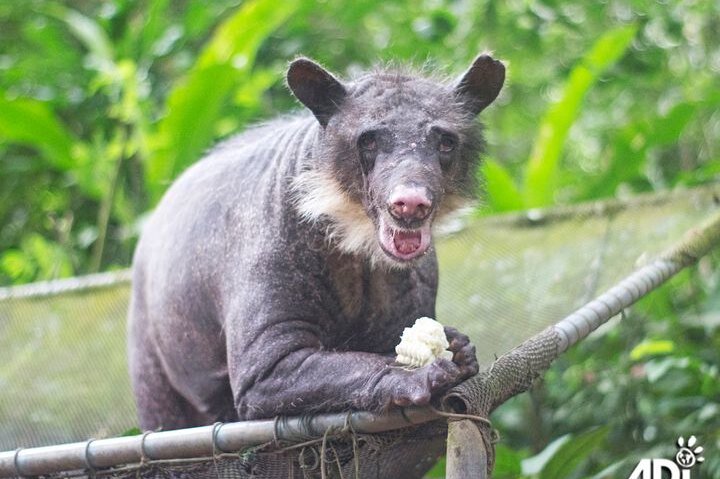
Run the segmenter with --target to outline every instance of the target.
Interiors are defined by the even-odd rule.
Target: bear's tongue
[[[409,254],[413,253],[419,249],[421,245],[422,235],[421,231],[396,231],[393,236],[394,247],[402,254]]]
[[[419,228],[415,230],[404,230],[396,229],[385,220],[382,215],[379,219],[378,230],[378,240],[383,251],[392,258],[399,261],[407,261],[412,260],[422,255],[427,251],[431,244],[431,226],[428,221]]]

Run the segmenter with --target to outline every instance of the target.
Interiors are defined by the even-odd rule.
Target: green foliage
[[[569,438],[556,448],[555,447],[553,452],[542,465],[537,474],[538,479],[553,479],[569,477],[577,470],[579,465],[586,460],[593,452],[597,450],[606,439],[608,432],[607,428],[594,428],[576,436],[564,436],[552,443],[548,447],[553,446],[558,441]]]
[[[211,26],[212,8],[205,13],[200,2],[180,15],[165,1],[151,3],[145,17],[145,6],[122,2],[92,16],[70,6],[52,1],[38,2],[37,9],[0,7],[3,22],[14,27],[27,14],[40,26],[41,35],[29,30],[18,48],[8,48],[3,57],[35,65],[68,50],[78,52],[56,67],[58,76],[78,77],[74,99],[55,92],[69,85],[43,77],[27,65],[21,64],[17,81],[0,86],[0,96],[0,152],[6,159],[1,166],[7,182],[7,208],[0,208],[0,220],[9,226],[0,236],[0,251],[10,249],[0,267],[0,282],[23,282],[47,277],[30,254],[17,251],[23,238],[40,230],[63,256],[63,267],[52,269],[57,277],[98,270],[104,265],[128,263],[142,214],[157,201],[174,177],[200,156],[219,135],[236,130],[262,109],[262,93],[278,80],[278,75],[254,66],[257,52],[269,34],[297,10],[299,2],[276,3],[258,0],[233,10],[228,2],[218,7],[229,14],[207,41],[195,38],[198,45],[176,51],[179,57],[193,60],[184,76],[176,72],[172,88],[155,79],[165,74],[168,54],[183,40],[194,40],[181,32],[206,23],[194,36],[201,37]],[[66,214],[68,232],[38,224],[25,218],[30,209],[18,191],[28,187],[49,188],[70,200],[63,212],[42,209],[35,200],[33,212],[52,218]],[[37,88],[46,83],[53,93],[46,99],[36,92],[20,93],[29,78]],[[38,168],[52,172],[52,179],[44,177],[38,182],[29,172]],[[43,47],[37,54],[31,50],[39,41]],[[134,27],[134,22],[146,23],[145,28]]]
[[[445,476],[446,461],[444,457],[435,464],[431,470],[426,473],[425,478],[428,479],[444,478]]]
[[[494,212],[502,212],[522,209],[524,204],[522,194],[518,188],[509,172],[499,163],[493,159],[486,158],[481,167],[481,177],[484,183],[485,192],[489,202]]]
[[[282,2],[221,0],[210,3],[192,0],[182,2],[119,0],[100,3],[83,0],[37,0],[0,3],[0,225],[0,251],[19,249],[24,237],[37,233],[63,251],[70,263],[69,275],[128,265],[141,221],[173,179],[220,138],[237,131],[247,124],[296,106],[281,83],[285,63],[298,53],[314,57],[340,72],[368,67],[376,61],[411,62],[458,73],[478,52],[489,48],[509,63],[509,80],[497,104],[483,114],[493,160],[483,164],[486,213],[612,196],[619,191],[644,191],[707,181],[720,175],[717,159],[718,108],[716,6],[711,1],[679,5],[672,9],[641,2],[632,9],[609,4],[463,1],[318,2],[307,0]],[[19,276],[0,266],[0,283],[24,282],[40,276]],[[62,201],[46,202],[41,191],[50,191]]]
[[[0,99],[0,135],[6,141],[29,146],[37,150],[52,167],[65,171],[72,169],[74,165],[72,152],[74,139],[47,104],[33,99],[10,99],[5,94]]]
[[[702,477],[720,477],[720,460],[716,444],[720,437],[720,388],[717,349],[720,344],[720,323],[717,318],[720,277],[717,257],[702,260],[699,270],[682,275],[641,301],[625,319],[599,335],[594,335],[563,355],[530,394],[516,398],[498,410],[493,423],[505,433],[504,440],[519,448],[529,447],[537,451],[547,451],[557,438],[570,434],[577,435],[600,425],[607,436],[605,440],[576,453],[576,457],[584,461],[576,467],[556,471],[549,477],[564,478],[594,477],[599,478],[627,477],[641,457],[672,457],[677,451],[673,442],[680,436],[696,435],[705,448],[706,461],[701,470]],[[524,469],[524,474],[538,473],[542,468]],[[528,435],[527,423],[536,425],[532,435]]]
[[[493,472],[493,477],[497,479],[516,479],[522,475],[522,461],[527,455],[527,450],[514,450],[504,444],[500,443],[495,445],[495,466]]]
[[[143,432],[137,427],[133,427],[123,432],[120,436],[121,437],[125,437],[141,435]]]
[[[245,98],[258,98],[254,104],[245,103],[244,107],[256,110],[260,105],[259,97],[268,85],[262,82],[251,82],[251,70],[262,41],[297,9],[298,1],[275,2],[270,0],[255,0],[246,3],[221,25],[204,48],[185,79],[181,80],[170,93],[167,101],[166,116],[159,122],[156,135],[153,139],[154,147],[147,164],[146,176],[148,187],[154,200],[158,200],[171,180],[198,158],[216,136],[217,121],[229,94],[243,84],[255,87],[255,91],[244,91]]]
[[[20,248],[6,250],[0,258],[0,264],[6,273],[18,282],[26,282],[32,279],[47,280],[59,277],[70,276],[72,272],[72,266],[66,252],[56,244],[47,240],[39,235],[33,234],[23,238]]]
[[[571,127],[580,113],[583,100],[588,91],[604,71],[611,66],[627,49],[636,32],[635,26],[617,28],[609,31],[599,38],[591,48],[571,71],[560,99],[549,108],[539,125],[536,139],[526,167],[524,207],[539,207],[554,204],[557,172],[563,145]]]
[[[647,357],[672,353],[674,350],[674,343],[670,340],[652,340],[648,339],[637,345],[630,351],[630,359],[637,361]]]

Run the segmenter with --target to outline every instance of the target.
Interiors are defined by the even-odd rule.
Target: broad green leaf
[[[146,166],[146,182],[155,202],[173,178],[200,156],[211,143],[215,135],[215,126],[232,91],[249,78],[257,50],[266,37],[290,16],[298,8],[299,0],[292,0],[280,3],[269,0],[253,0],[243,4],[241,8],[218,27],[186,78],[172,90],[167,101],[165,117],[160,121],[153,146],[154,150]]]
[[[648,138],[650,145],[665,145],[675,143],[686,126],[694,116],[699,104],[695,102],[684,102],[676,105],[664,116],[650,120],[647,128]]]
[[[514,450],[503,444],[497,444],[495,447],[495,466],[493,472],[493,477],[497,479],[508,478],[516,479],[521,475],[522,471],[521,465],[522,459],[526,456],[522,453]]]
[[[258,93],[267,89],[273,85],[277,80],[277,72],[265,69],[256,69],[246,82],[239,85],[234,95],[234,101],[237,105],[248,108],[258,105]]]
[[[445,457],[443,457],[425,474],[424,479],[440,479],[445,478],[446,461]]]
[[[215,122],[219,119],[221,110],[229,91],[236,82],[235,73],[224,65],[218,65],[202,69],[202,75],[195,75],[193,79],[173,91],[168,101],[168,114],[161,122],[156,136],[151,139],[150,156],[146,165],[146,178],[148,188],[156,201],[168,185],[186,166],[197,160],[203,150],[209,146],[214,136]]]
[[[571,477],[571,475],[593,452],[597,451],[606,438],[609,431],[608,427],[595,428],[573,437],[558,448],[539,473],[539,479],[562,479]]]
[[[59,120],[49,106],[43,102],[31,99],[7,99],[0,93],[0,142],[15,143],[26,145],[39,151],[42,155],[53,167],[65,171],[70,169],[74,166],[72,152],[75,139]]]
[[[499,163],[488,158],[483,164],[481,168],[482,175],[484,178],[484,189],[487,194],[487,200],[493,212],[499,212],[517,210],[523,208],[522,196],[509,172]]]
[[[523,460],[522,460],[521,465],[522,473],[525,475],[538,475],[546,465],[561,448],[572,439],[572,435],[567,434],[557,438],[548,444],[545,449],[536,455]]]
[[[620,477],[621,472],[627,470],[631,470],[631,460],[627,458],[624,458],[606,467],[602,470],[594,475],[589,479],[612,479]]]
[[[616,28],[604,34],[571,72],[559,101],[550,106],[540,123],[539,130],[526,168],[525,187],[525,207],[540,207],[552,204],[556,187],[557,173],[561,152],[570,128],[579,115],[582,102],[586,94],[602,73],[619,59],[629,46],[635,35],[637,27],[633,25]]]
[[[630,358],[635,361],[640,360],[649,356],[654,356],[672,353],[675,349],[673,341],[667,340],[646,340],[634,347],[630,353]]]

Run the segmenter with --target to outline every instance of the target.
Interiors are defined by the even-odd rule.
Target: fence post
[[[446,458],[446,479],[489,479],[487,473],[488,464],[487,453],[481,433],[475,423],[467,419],[449,421]]]

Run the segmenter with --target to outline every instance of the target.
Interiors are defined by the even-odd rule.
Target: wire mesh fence
[[[720,187],[713,187],[639,198],[629,202],[604,203],[494,218],[465,217],[446,225],[447,234],[437,247],[442,271],[437,320],[467,332],[477,347],[479,362],[491,368],[451,394],[471,414],[487,417],[491,410],[539,374],[557,354],[590,331],[599,316],[610,317],[625,307],[624,299],[632,301],[688,263],[685,250],[676,250],[672,265],[665,256],[656,265],[658,277],[614,293],[593,308],[559,328],[559,336],[538,335],[540,349],[526,349],[522,356],[502,355],[569,314],[671,247],[683,234],[717,215]],[[127,272],[80,280],[0,290],[0,389],[0,448],[9,450],[118,435],[136,424],[125,364],[124,319],[129,290]],[[139,451],[141,459],[130,466],[100,468],[91,446],[86,447],[75,474],[105,477],[354,477],[418,477],[445,451],[446,420],[436,417],[425,425],[371,434],[345,428],[284,443],[273,440],[236,448],[218,447],[214,433],[208,450],[193,459],[168,459]],[[33,473],[16,462],[26,453],[0,456],[0,467],[12,459],[13,472]],[[527,371],[531,351],[540,351],[539,362]],[[498,355],[510,359],[492,364]]]

